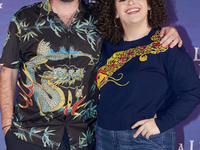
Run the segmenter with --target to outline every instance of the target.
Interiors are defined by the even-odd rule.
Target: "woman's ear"
[[[116,17],[118,20],[119,16],[116,10]]]
[[[151,10],[151,8],[152,7],[148,6],[148,10]]]

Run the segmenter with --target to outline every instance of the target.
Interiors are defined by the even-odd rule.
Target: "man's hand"
[[[176,45],[178,44],[178,47],[181,47],[183,42],[178,33],[178,32],[175,27],[171,26],[167,26],[162,28],[160,33],[160,37],[164,37],[163,38],[160,42],[160,45],[161,43],[163,47],[165,47],[169,44],[170,44],[170,48],[172,48]]]
[[[136,133],[135,133],[133,137],[136,138],[141,132],[144,137],[145,135],[148,140],[151,135],[159,134],[160,132],[155,122],[155,118],[150,118],[152,119],[147,119],[136,122],[131,128],[132,129],[136,128],[136,127],[140,126]]]

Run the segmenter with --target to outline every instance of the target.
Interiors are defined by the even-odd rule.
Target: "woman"
[[[97,131],[97,150],[125,150],[129,149],[134,150],[157,150],[161,149],[170,150],[175,150],[175,136],[173,127],[185,119],[195,108],[200,102],[200,82],[192,61],[184,47],[178,48],[179,47],[170,48],[169,46],[163,47],[160,44],[159,28],[161,24],[165,23],[168,19],[164,2],[161,0],[99,0],[97,10],[99,17],[98,25],[104,39],[102,50],[102,57],[100,67],[97,74],[97,85],[101,92],[101,94],[97,110],[97,120],[98,124]]]

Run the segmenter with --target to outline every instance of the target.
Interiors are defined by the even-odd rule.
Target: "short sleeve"
[[[0,65],[9,68],[13,69],[17,69],[19,68],[20,58],[20,38],[21,32],[19,27],[19,23],[17,21],[15,16],[13,16],[10,23],[9,28],[7,32],[7,34],[4,46],[3,51],[0,58]]]

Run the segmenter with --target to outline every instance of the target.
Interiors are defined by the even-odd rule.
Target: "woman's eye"
[[[122,2],[127,0],[119,0],[119,2]]]

